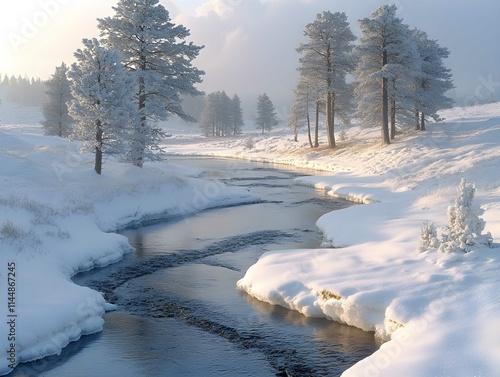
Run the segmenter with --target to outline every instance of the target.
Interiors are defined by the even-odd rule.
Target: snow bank
[[[102,314],[113,306],[106,303],[101,294],[90,289],[73,284],[69,278],[77,272],[107,265],[121,259],[125,253],[133,251],[126,238],[111,232],[124,227],[154,220],[188,215],[208,208],[257,201],[245,189],[229,188],[219,182],[197,179],[198,171],[164,163],[151,164],[142,169],[108,160],[104,165],[102,177],[93,172],[93,155],[80,155],[79,144],[58,138],[41,136],[40,127],[32,122],[28,127],[18,124],[0,125],[0,277],[2,281],[0,292],[0,312],[5,314],[2,322],[10,321],[10,325],[0,327],[0,347],[2,355],[10,355],[0,358],[0,374],[7,373],[12,365],[59,353],[69,342],[79,339],[82,335],[101,331],[103,324]],[[38,115],[25,116],[28,122]]]
[[[498,291],[500,266],[499,249],[484,248],[465,254],[446,254],[433,251],[418,253],[420,227],[424,221],[432,220],[438,227],[447,223],[447,207],[453,202],[461,177],[477,184],[476,200],[485,211],[486,231],[491,232],[496,243],[500,243],[500,103],[480,106],[450,109],[441,113],[445,123],[429,124],[427,132],[399,135],[391,146],[379,146],[379,129],[366,130],[356,127],[346,130],[346,138],[334,152],[326,149],[310,150],[304,142],[295,143],[289,135],[277,132],[269,136],[253,135],[254,149],[245,149],[246,135],[238,138],[210,141],[199,139],[185,140],[170,149],[171,153],[194,154],[199,153],[287,164],[333,172],[328,176],[300,178],[296,182],[324,189],[332,196],[346,198],[364,204],[326,214],[316,222],[325,237],[325,245],[336,247],[313,250],[285,250],[265,253],[237,284],[238,288],[263,301],[298,311],[308,316],[329,318],[373,332],[385,342],[377,352],[352,367],[342,375],[348,377],[405,376],[409,377],[448,376],[498,376],[500,369],[500,299]]]

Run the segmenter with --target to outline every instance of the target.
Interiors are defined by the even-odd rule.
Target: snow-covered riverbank
[[[239,288],[264,301],[284,306],[311,316],[327,317],[371,331],[388,341],[374,354],[346,371],[344,376],[496,376],[500,368],[498,270],[500,266],[499,249],[480,249],[467,254],[451,255],[434,251],[418,252],[420,225],[430,219],[439,226],[447,224],[446,210],[455,197],[455,189],[462,177],[477,185],[476,200],[485,210],[486,230],[491,232],[496,243],[500,240],[500,104],[476,107],[451,109],[442,113],[445,123],[430,124],[426,132],[400,135],[392,146],[379,146],[379,129],[350,128],[336,150],[309,150],[304,134],[296,144],[289,132],[274,132],[270,135],[250,133],[234,138],[210,140],[172,130],[173,137],[166,139],[168,153],[198,154],[249,159],[323,170],[322,176],[297,179],[297,183],[322,188],[332,195],[367,204],[329,213],[318,220],[317,224],[325,236],[325,245],[340,247],[311,250],[289,250],[264,254],[238,284]],[[107,160],[101,178],[92,172],[92,155],[79,155],[77,144],[41,135],[35,110],[33,117],[8,119],[9,109],[0,107],[0,247],[0,277],[8,283],[9,266],[15,266],[15,326],[0,327],[0,347],[9,355],[9,332],[13,329],[16,339],[15,358],[27,360],[58,352],[69,341],[102,328],[102,313],[110,308],[99,293],[73,284],[68,278],[77,271],[108,264],[120,259],[130,248],[124,238],[109,232],[140,221],[184,215],[211,207],[254,201],[247,192],[194,178],[198,172],[167,164],[153,164],[141,170]],[[3,313],[7,313],[9,300],[7,285],[1,284],[0,299]],[[9,359],[1,358],[0,372],[8,371]],[[248,149],[250,137],[254,148]]]
[[[217,140],[184,139],[177,145],[169,145],[170,152],[233,157],[313,168],[333,172],[330,176],[299,178],[298,183],[325,189],[329,194],[368,204],[329,213],[318,220],[317,224],[325,236],[325,244],[339,248],[324,248],[316,250],[289,250],[265,253],[238,284],[238,288],[261,300],[296,310],[310,316],[326,317],[371,331],[388,341],[374,354],[346,371],[343,376],[369,377],[380,376],[468,376],[497,376],[500,370],[500,313],[498,292],[500,261],[500,248],[483,248],[467,254],[443,254],[436,251],[418,252],[421,223],[430,220],[441,226],[447,224],[447,209],[457,195],[456,188],[463,177],[477,186],[476,201],[485,210],[486,230],[491,232],[496,243],[500,243],[500,103],[480,106],[450,109],[441,113],[445,123],[430,124],[426,132],[400,135],[391,146],[379,146],[379,129],[350,128],[336,151],[307,149],[306,136],[302,135],[301,142],[295,143],[289,134],[276,132],[269,136],[252,135],[254,148],[246,149],[248,135],[237,138]]]
[[[25,120],[9,119],[9,114],[21,114],[4,108],[0,130],[0,249],[0,311],[4,314],[3,323],[9,322],[11,326],[0,326],[0,374],[8,372],[9,366],[57,353],[71,341],[77,340],[82,335],[102,330],[104,311],[112,308],[98,292],[73,284],[69,278],[78,271],[105,266],[121,259],[124,253],[132,251],[126,238],[110,232],[141,222],[189,215],[208,208],[251,202],[257,200],[245,190],[227,187],[220,183],[197,179],[198,171],[160,162],[141,169],[107,160],[101,177],[93,172],[93,156],[79,154],[79,145],[60,138],[43,136],[40,127],[36,125],[37,109],[26,109],[21,112],[32,113]]]

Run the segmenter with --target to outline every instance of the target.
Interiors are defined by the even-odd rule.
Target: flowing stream
[[[123,376],[339,376],[345,369],[377,350],[379,346],[371,333],[323,319],[308,318],[298,313],[264,303],[236,290],[236,283],[263,252],[271,250],[320,247],[321,239],[314,222],[326,212],[347,207],[349,203],[329,198],[324,192],[293,184],[293,179],[311,172],[263,164],[204,158],[171,157],[170,162],[205,168],[204,178],[220,180],[226,184],[245,187],[263,199],[262,203],[209,210],[195,215],[123,231],[137,251],[128,255],[120,262],[108,267],[79,274],[73,278],[75,282],[102,291],[109,301],[118,305],[118,311],[106,313],[104,331],[72,343],[60,355],[19,366],[12,376]]]

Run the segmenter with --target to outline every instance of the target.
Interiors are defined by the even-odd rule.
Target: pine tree
[[[230,97],[223,91],[218,93],[219,105],[218,103],[219,109],[219,129],[218,136],[223,136],[232,135],[234,127],[233,126],[233,119],[232,102]]]
[[[64,62],[61,65],[55,68],[55,72],[50,79],[45,82],[47,89],[45,93],[47,97],[47,101],[42,108],[44,119],[41,123],[45,130],[45,134],[49,135],[53,135],[61,137],[68,137],[72,132],[73,120],[69,114],[68,108],[68,104],[73,98],[71,94],[70,83],[67,77],[67,73],[69,69]]]
[[[202,134],[207,137],[214,136],[216,135],[217,119],[216,107],[217,105],[216,93],[209,93],[205,98],[203,110],[200,116],[199,125],[200,123],[200,130]]]
[[[238,135],[242,133],[242,127],[244,126],[243,113],[241,106],[241,102],[239,96],[236,94],[234,94],[231,100],[231,115],[232,131],[233,135]]]
[[[214,136],[221,137],[233,134],[234,130],[234,122],[233,118],[234,114],[233,102],[224,91],[219,91],[214,93],[210,93],[206,98],[205,105],[200,118],[200,131],[206,136]]]
[[[120,56],[116,51],[108,50],[101,46],[97,39],[83,39],[84,49],[77,49],[74,55],[77,61],[68,73],[71,83],[71,91],[74,98],[69,107],[69,112],[76,122],[72,138],[84,141],[83,151],[95,151],[95,171],[101,175],[103,155],[115,154],[120,156],[125,152],[124,143],[130,135],[126,135],[130,124],[137,117],[135,107],[132,102],[134,89],[134,81],[131,75],[125,71],[120,61]]]
[[[463,178],[457,190],[458,195],[453,205],[448,208],[448,223],[442,235],[442,241],[438,250],[444,252],[468,252],[473,250],[474,246],[480,244],[490,246],[493,240],[490,233],[482,234],[485,227],[485,221],[480,217],[485,211],[473,204],[473,200],[475,191],[475,185],[468,182]]]
[[[260,128],[263,134],[266,131],[270,132],[272,128],[278,124],[277,115],[273,104],[268,95],[264,93],[264,94],[258,96],[257,109],[257,117],[256,122],[258,130]]]
[[[321,110],[324,106],[324,96],[320,88],[319,90],[320,85],[314,77],[309,77],[301,73],[296,87],[294,90],[294,99],[292,105],[292,109],[289,123],[297,127],[298,123],[305,121],[307,126],[308,140],[311,148],[317,148],[319,145],[319,116],[322,112]],[[314,141],[311,135],[311,121],[310,112],[312,108],[315,112]]]
[[[326,11],[317,15],[315,21],[305,26],[304,34],[308,39],[307,43],[302,44],[297,48],[297,52],[305,54],[300,59],[299,71],[303,77],[308,77],[320,83],[320,87],[325,97],[324,101],[326,105],[326,119],[329,144],[331,148],[335,147],[334,123],[337,114],[346,122],[352,109],[352,94],[346,82],[347,75],[355,69],[355,62],[352,52],[356,38],[351,30],[345,13]]]
[[[139,120],[135,127],[135,135],[132,139],[130,158],[134,165],[141,167],[145,160],[158,160],[160,156],[156,152],[161,151],[160,144],[163,134],[156,121],[168,119],[169,115],[174,114],[187,121],[196,120],[184,112],[181,105],[181,95],[198,95],[202,93],[193,86],[202,81],[200,76],[204,73],[190,64],[198,55],[202,47],[184,41],[191,34],[184,26],[172,24],[168,11],[156,0],[120,0],[114,9],[116,13],[113,17],[98,19],[98,24],[104,44],[111,49],[117,50],[121,55],[124,66],[136,74],[135,102],[140,112]]]
[[[440,46],[437,41],[429,39],[426,33],[417,29],[413,29],[413,34],[417,47],[421,63],[421,69],[418,75],[414,79],[415,100],[414,103],[414,112],[416,119],[416,130],[425,130],[425,120],[426,116],[430,117],[437,121],[439,117],[437,113],[441,109],[453,106],[453,100],[445,96],[446,92],[454,87],[452,79],[451,71],[445,67],[443,60],[447,58],[450,53],[448,49]]]
[[[395,5],[383,5],[372,13],[370,18],[360,19],[360,27],[362,32],[361,45],[356,48],[359,59],[356,74],[358,79],[356,90],[358,101],[357,117],[367,126],[381,123],[382,139],[383,143],[390,144],[391,136],[390,124],[394,135],[396,112],[398,108],[403,114],[408,111],[408,97],[410,92],[408,85],[410,78],[416,75],[418,70],[416,47],[407,26],[396,15],[397,9]]]

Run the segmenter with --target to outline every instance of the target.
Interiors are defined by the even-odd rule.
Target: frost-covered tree
[[[129,159],[134,165],[142,167],[144,160],[159,160],[158,152],[162,150],[160,144],[163,134],[156,121],[167,119],[172,113],[187,121],[196,121],[183,111],[181,104],[181,95],[198,95],[202,93],[195,88],[195,84],[200,83],[203,72],[192,66],[191,62],[197,57],[202,47],[189,43],[185,39],[191,34],[184,26],[172,24],[168,10],[156,0],[120,0],[114,9],[116,15],[97,20],[103,42],[108,48],[116,50],[121,54],[122,62],[126,68],[136,74],[135,102],[140,112],[139,120],[134,129],[135,133],[131,140]]]
[[[258,96],[257,107],[257,113],[256,124],[258,129],[261,129],[262,134],[266,131],[270,132],[272,128],[278,124],[277,115],[275,108],[271,100],[265,92],[264,94]]]
[[[320,114],[324,114],[324,93],[320,88],[322,84],[313,78],[315,77],[307,77],[302,71],[299,76],[299,80],[295,89],[294,90],[294,97],[292,105],[292,109],[289,123],[294,125],[299,123],[305,121],[307,125],[308,140],[311,148],[317,148],[319,145],[319,141],[318,137],[319,133],[319,118]],[[313,110],[315,114],[314,135],[314,140],[311,135],[311,120],[310,111]]]
[[[56,68],[54,73],[50,79],[45,82],[47,101],[42,107],[42,111],[44,118],[42,122],[46,135],[52,135],[62,137],[67,137],[71,134],[74,121],[69,114],[68,108],[68,104],[72,99],[70,84],[67,75],[69,69],[64,62]]]
[[[457,196],[453,205],[448,208],[448,224],[444,229],[442,236],[441,244],[438,250],[442,252],[468,252],[473,250],[474,246],[480,244],[490,246],[493,240],[490,233],[482,234],[485,227],[485,221],[480,217],[485,211],[479,207],[473,204],[473,200],[475,191],[475,185],[462,179],[458,187]]]
[[[204,108],[200,118],[200,129],[205,136],[214,136],[221,137],[233,134],[234,130],[233,113],[233,102],[224,91],[218,91],[207,95]]]
[[[241,106],[241,101],[238,95],[234,94],[231,100],[231,115],[232,131],[233,135],[238,135],[242,133],[242,127],[244,126],[243,113]]]
[[[199,120],[200,130],[202,134],[207,137],[215,136],[218,122],[217,105],[217,93],[209,93],[209,94],[205,96],[204,107]]]
[[[291,107],[289,116],[287,121],[289,128],[293,130],[294,134],[294,141],[298,143],[298,136],[299,130],[303,125],[302,121],[303,119],[304,111],[305,110],[301,109],[303,102],[294,101]],[[308,132],[309,142],[312,146],[312,144],[310,129],[310,122],[308,122]],[[307,114],[308,116],[308,111]]]
[[[357,54],[359,58],[356,74],[358,79],[356,89],[358,104],[357,116],[365,126],[369,126],[377,124],[381,125],[383,143],[390,144],[391,137],[389,124],[395,124],[395,119],[397,108],[401,111],[408,111],[407,98],[410,92],[407,86],[410,78],[417,74],[418,67],[413,60],[418,61],[416,53],[416,47],[407,26],[396,15],[397,9],[396,5],[383,5],[372,13],[370,17],[360,20],[360,27],[362,32],[361,43],[357,48]]]
[[[308,39],[307,43],[300,44],[296,51],[302,54],[299,71],[304,78],[309,78],[316,83],[320,83],[319,87],[323,93],[326,106],[326,120],[329,145],[331,149],[335,147],[334,123],[337,114],[341,117],[344,122],[348,122],[348,116],[352,109],[350,86],[346,82],[346,77],[355,69],[355,60],[352,52],[356,38],[351,30],[345,13],[325,11],[316,15],[315,21],[305,26],[304,34]]]
[[[414,89],[415,93],[414,112],[416,119],[416,130],[425,130],[425,118],[429,117],[437,121],[439,117],[437,113],[441,109],[453,106],[453,100],[445,96],[445,93],[454,87],[452,79],[451,70],[445,67],[443,60],[447,58],[450,53],[448,49],[440,46],[436,40],[429,39],[426,33],[417,29],[413,29],[413,34],[420,58],[421,65],[421,69],[414,79]]]
[[[95,171],[101,175],[102,168],[103,154],[124,154],[124,143],[128,137],[128,128],[136,117],[137,112],[132,102],[135,85],[132,76],[125,71],[120,61],[119,55],[116,51],[108,50],[100,45],[98,39],[83,39],[84,50],[78,49],[74,55],[76,60],[68,74],[71,81],[71,90],[73,98],[69,107],[69,112],[75,121],[72,139],[83,140],[83,151],[95,151]]]
[[[429,221],[423,224],[420,230],[420,245],[419,250],[422,251],[433,248],[438,248],[440,244],[438,238],[437,234],[437,230],[434,223]]]

